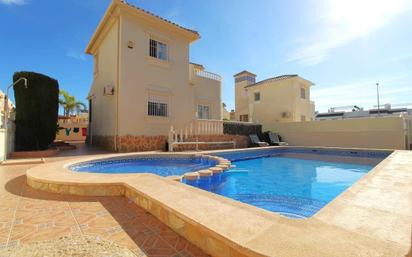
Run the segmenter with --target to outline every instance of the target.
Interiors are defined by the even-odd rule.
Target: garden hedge
[[[59,88],[58,81],[45,75],[33,72],[21,71],[23,72],[16,72],[13,76],[13,82],[17,81],[19,78],[24,77],[28,80],[27,88],[25,88],[22,81],[14,86],[14,91],[16,107],[16,116],[15,147],[16,151],[46,150],[55,139],[58,119],[58,108]]]
[[[257,134],[258,136],[262,135],[262,126],[261,124],[251,123],[239,122],[229,121],[225,121],[224,120],[223,125],[224,134],[240,135],[244,135]]]

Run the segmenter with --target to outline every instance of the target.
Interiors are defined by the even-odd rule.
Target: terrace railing
[[[195,72],[196,76],[200,77],[214,80],[218,81],[222,81],[222,77],[220,75],[213,73],[202,70],[195,70]]]
[[[179,145],[186,145],[191,144],[196,145],[196,150],[198,150],[198,144],[232,144],[235,148],[235,142],[199,142],[197,136],[204,135],[223,135],[223,120],[198,119],[196,119],[191,122],[185,128],[177,129],[172,126],[170,128],[168,138],[169,151],[172,152],[174,146]],[[189,141],[194,140],[196,141]]]

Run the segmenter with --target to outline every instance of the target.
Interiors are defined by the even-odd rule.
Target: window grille
[[[167,117],[168,115],[168,101],[167,97],[162,96],[150,95],[148,101],[148,115],[150,116]]]

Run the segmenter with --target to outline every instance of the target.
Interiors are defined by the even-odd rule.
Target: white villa
[[[189,62],[189,45],[200,38],[199,33],[181,26],[120,0],[113,0],[93,35],[87,47],[86,53],[94,56],[94,80],[88,96],[90,113],[89,136],[89,142],[117,151],[136,151],[165,149],[168,132],[171,127],[180,130],[189,128],[194,131],[200,131],[201,125],[215,128],[217,134],[222,133],[221,76],[206,71],[202,65]]]

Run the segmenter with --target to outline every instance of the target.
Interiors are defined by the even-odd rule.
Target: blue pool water
[[[232,168],[218,176],[214,176],[208,179],[203,179],[193,182],[185,181],[189,184],[217,194],[222,195],[227,197],[293,218],[303,218],[312,216],[324,206],[372,169],[374,166],[301,159],[275,156],[236,161],[232,162],[236,167]]]
[[[156,158],[137,158],[114,160],[109,160],[89,162],[77,164],[70,167],[71,170],[82,172],[107,173],[153,173],[161,176],[182,175],[187,172],[189,172],[208,168],[216,165],[216,162],[207,158],[198,157],[188,158],[173,158],[160,157]]]

